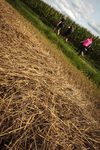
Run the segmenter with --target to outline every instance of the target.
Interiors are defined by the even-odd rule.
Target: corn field
[[[20,0],[23,2],[32,9],[35,13],[39,15],[40,17],[45,19],[55,27],[58,22],[62,19],[63,15],[64,14],[62,14],[44,2],[40,0]],[[74,32],[70,35],[69,40],[76,48],[79,48],[80,44],[80,41],[84,40],[90,36],[91,36],[92,33],[86,29],[87,28],[82,27],[74,22]],[[94,39],[93,43],[91,47],[91,48],[88,49],[87,54],[88,58],[92,59],[96,64],[100,65],[100,38],[97,36],[93,35]],[[73,23],[73,21],[68,17],[67,17],[65,26],[63,28],[61,31],[61,35],[62,34],[66,31],[67,27]]]

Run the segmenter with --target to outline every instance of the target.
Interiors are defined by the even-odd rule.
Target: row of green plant
[[[63,14],[62,14],[44,2],[40,0],[20,0],[23,2],[28,6],[37,14],[42,18],[45,19],[54,26],[56,26],[56,25],[60,20],[63,16]],[[91,34],[91,32],[86,29],[83,27],[82,27],[74,22],[74,28],[75,28],[74,32],[70,35],[69,40],[69,41],[73,43],[73,44],[77,49],[80,45],[80,41],[82,41],[89,37]],[[95,36],[94,35],[94,40],[92,46],[87,52],[87,54],[88,58],[94,60],[95,63],[99,65],[100,65],[100,38]],[[69,17],[67,17],[65,26],[64,27],[61,32],[62,35],[66,30],[69,25],[73,22]]]
[[[29,7],[19,0],[14,0],[16,1],[10,0],[5,0],[7,1],[20,12],[20,14],[24,16],[29,22],[37,28],[38,28],[41,33],[47,38],[48,38],[50,42],[56,44],[59,50],[63,50],[62,51],[70,60],[72,64],[80,70],[89,78],[97,85],[98,88],[100,85],[100,73],[99,71],[96,73],[91,69],[84,63],[83,62],[77,55],[77,53],[72,49],[74,48],[70,49],[72,48],[68,45],[70,44],[65,44],[63,40],[64,39],[62,39],[58,37],[57,37],[55,33],[53,33],[52,28],[49,27],[44,24],[43,21],[41,21],[39,16],[32,11]]]

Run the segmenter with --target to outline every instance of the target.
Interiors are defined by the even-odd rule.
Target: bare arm
[[[70,28],[70,26],[67,27]]]
[[[83,43],[87,41],[86,39],[85,41],[81,41],[80,43]]]
[[[62,21],[61,21],[56,25],[58,26]]]
[[[88,47],[89,49],[91,47],[91,43]]]

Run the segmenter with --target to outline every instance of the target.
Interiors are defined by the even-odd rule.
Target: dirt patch
[[[0,116],[1,114],[0,124],[1,128],[0,133],[0,146],[2,150],[11,149],[15,149],[17,150],[22,149],[51,150],[89,150],[96,150],[100,149],[100,129],[98,124],[96,120],[92,117],[91,113],[94,108],[90,101],[85,97],[87,96],[74,86],[71,81],[72,77],[69,81],[69,76],[71,76],[71,72],[66,73],[61,61],[60,63],[51,52],[47,50],[47,47],[45,47],[40,39],[38,39],[37,34],[28,27],[26,22],[22,18],[9,4],[2,0],[0,0],[0,41]]]

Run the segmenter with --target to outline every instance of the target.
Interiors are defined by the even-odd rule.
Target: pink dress
[[[88,38],[86,42],[83,43],[83,45],[87,47],[88,46],[89,46],[91,42],[89,38]]]

